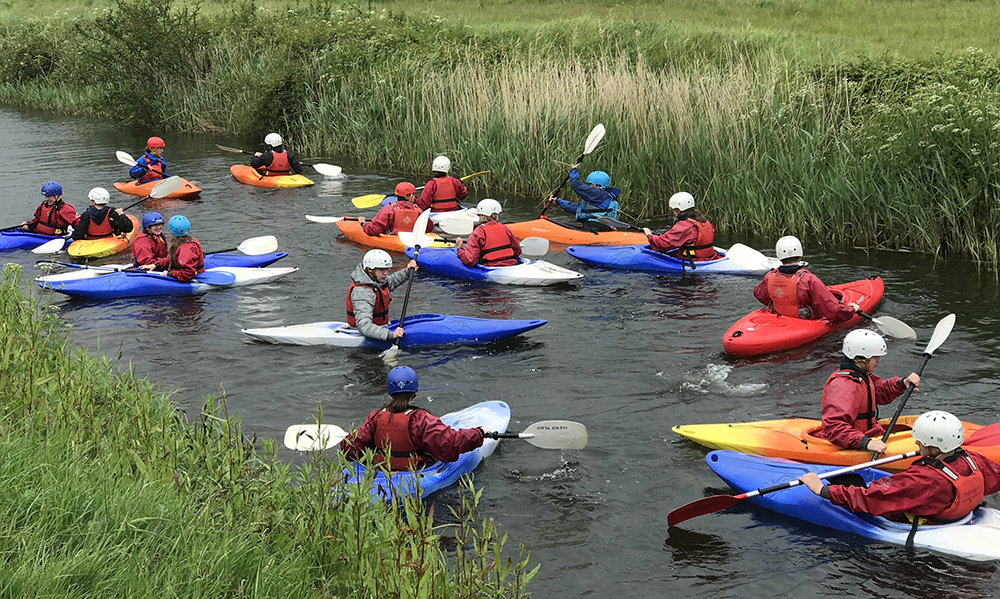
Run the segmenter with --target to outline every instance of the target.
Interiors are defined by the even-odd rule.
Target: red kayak
[[[747,357],[797,347],[833,331],[854,326],[861,321],[861,316],[856,315],[847,321],[834,324],[823,318],[809,320],[785,316],[765,307],[748,314],[733,324],[723,337],[723,345],[726,352],[739,357]],[[831,292],[844,303],[856,303],[867,313],[881,300],[884,292],[884,284],[880,276],[848,283],[828,286]]]

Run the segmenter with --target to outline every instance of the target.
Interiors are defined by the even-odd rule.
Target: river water
[[[543,419],[574,419],[588,426],[591,444],[583,451],[547,451],[509,440],[476,470],[475,481],[483,491],[482,512],[500,522],[514,546],[522,543],[542,569],[529,587],[536,597],[984,597],[1000,595],[997,567],[920,553],[910,560],[903,549],[801,523],[747,504],[667,529],[665,515],[676,506],[727,489],[703,462],[706,451],[669,431],[676,424],[819,416],[821,385],[838,364],[842,332],[799,349],[758,359],[735,359],[722,353],[721,336],[735,319],[757,306],[750,292],[757,278],[736,276],[655,276],[594,270],[555,250],[545,259],[586,274],[578,285],[550,288],[520,288],[454,281],[423,273],[413,287],[409,313],[434,312],[481,317],[547,319],[549,324],[503,345],[406,351],[401,362],[419,371],[422,404],[438,415],[487,399],[505,400],[513,409],[511,431]],[[335,226],[308,222],[303,215],[356,215],[350,197],[389,190],[402,178],[421,186],[423,177],[360,169],[346,156],[308,158],[342,165],[347,177],[296,190],[271,191],[239,185],[227,168],[245,157],[219,152],[214,143],[258,150],[259,139],[170,134],[31,112],[0,110],[0,170],[5,190],[0,199],[5,226],[28,218],[41,200],[40,185],[51,178],[63,184],[65,200],[82,212],[91,186],[109,187],[113,206],[134,202],[111,188],[113,180],[127,180],[127,168],[114,158],[116,149],[138,156],[148,135],[164,135],[169,171],[197,182],[205,190],[199,200],[149,200],[144,208],[187,216],[206,250],[233,247],[246,238],[273,233],[289,256],[278,264],[302,269],[275,283],[192,296],[98,303],[54,299],[75,343],[103,353],[156,382],[190,413],[209,395],[224,388],[229,406],[258,437],[280,438],[287,425],[309,421],[320,404],[326,421],[351,426],[384,401],[386,365],[373,353],[314,347],[273,346],[249,340],[239,329],[342,319],[350,271],[366,251],[340,238]],[[895,316],[917,329],[918,343],[893,342],[879,372],[885,376],[915,371],[935,323],[949,311],[958,314],[956,328],[925,370],[922,391],[909,400],[908,414],[939,408],[983,424],[1000,421],[997,286],[996,275],[966,262],[906,253],[821,248],[806,239],[810,268],[831,284],[880,274],[886,281],[886,295],[876,314]],[[500,196],[505,222],[534,218],[538,200]],[[11,252],[2,257],[38,274],[33,253]],[[721,233],[717,245],[741,241],[763,249],[775,240],[735,238]],[[452,488],[433,496],[437,502],[456,503]],[[468,173],[491,165],[460,165]],[[399,315],[401,292],[391,312]]]

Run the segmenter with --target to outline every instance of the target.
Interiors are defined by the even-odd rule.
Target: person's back
[[[284,176],[292,174],[302,174],[302,165],[292,153],[283,148],[283,141],[278,133],[270,133],[265,138],[265,144],[268,149],[264,152],[258,152],[251,158],[250,166],[258,171],[263,176]]]
[[[813,319],[822,317],[835,324],[851,320],[860,309],[856,303],[844,304],[830,292],[820,279],[800,264],[803,253],[801,242],[793,236],[785,236],[778,240],[776,247],[776,256],[783,262],[781,266],[768,272],[753,290],[754,297],[763,304],[778,313],[792,318]]]
[[[573,164],[568,178],[571,188],[581,201],[573,202],[549,196],[548,203],[557,203],[562,210],[574,214],[576,220],[582,223],[596,224],[599,217],[607,217],[615,220],[619,218],[620,204],[618,200],[621,193],[620,189],[610,186],[610,177],[605,171],[593,171],[587,177],[586,182],[581,181],[578,169],[579,164]],[[587,227],[597,230],[611,230],[607,225],[598,227]]]
[[[74,240],[88,240],[99,239],[128,233],[132,231],[133,227],[132,221],[125,215],[121,209],[112,209],[107,206],[109,199],[109,194],[106,189],[97,187],[91,190],[88,196],[91,202],[90,207],[80,217],[77,227],[73,232],[72,236]]]
[[[168,274],[179,281],[184,283],[191,282],[197,274],[204,272],[204,254],[199,241],[191,235],[191,225],[188,219],[182,215],[175,215],[169,219],[167,226],[172,236],[168,252],[169,257]]]
[[[365,234],[372,237],[382,234],[395,234],[412,231],[417,219],[420,215],[420,211],[413,202],[416,191],[414,186],[408,182],[398,183],[395,189],[395,199],[386,198],[385,204],[371,221],[365,222],[364,216],[359,218]],[[428,220],[425,232],[430,233],[434,227],[433,221]]]
[[[676,219],[675,224],[661,235],[654,235],[650,229],[643,228],[651,249],[655,251],[666,253],[676,252],[676,258],[692,262],[713,260],[718,257],[714,244],[715,228],[695,206],[694,196],[687,192],[677,192],[670,197],[669,205]]]
[[[425,185],[420,197],[416,199],[415,204],[420,211],[430,209],[434,212],[446,212],[461,209],[459,202],[467,197],[469,191],[460,180],[454,177],[447,176],[452,164],[446,156],[437,156],[432,163],[432,177]]]
[[[487,197],[478,204],[477,211],[482,222],[472,233],[464,245],[461,238],[456,239],[456,252],[461,262],[467,266],[472,267],[478,264],[489,267],[513,266],[520,262],[521,248],[519,242],[510,229],[498,221],[502,208],[496,200]]]

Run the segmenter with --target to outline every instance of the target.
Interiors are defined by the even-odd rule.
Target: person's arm
[[[369,221],[362,223],[362,229],[365,234],[372,237],[380,235],[388,230],[391,216],[393,211],[392,204],[381,208],[375,216]]]
[[[770,275],[771,277],[773,271],[766,274],[760,282],[753,288],[753,296],[761,303],[766,306],[771,304],[771,300],[768,288],[768,282]]]
[[[873,374],[869,376],[873,379],[875,390],[875,397],[877,405],[885,405],[890,403],[904,392],[906,388],[906,383],[898,376],[886,379],[882,379]]]
[[[140,267],[156,263],[156,259],[153,252],[154,243],[152,239],[143,235],[139,235],[132,244],[132,259],[135,264]]]
[[[392,273],[387,277],[386,282],[390,290],[394,290],[404,284],[409,278],[411,276],[412,270],[408,267]]]
[[[415,199],[414,203],[419,209],[422,212],[430,208],[433,196],[436,189],[436,180],[432,178],[425,184],[424,188],[421,192],[421,195]]]
[[[800,305],[810,305],[825,318],[834,324],[846,321],[853,317],[856,313],[854,307],[848,304],[841,303],[818,278],[811,272],[804,275],[800,280],[800,294],[804,292],[806,296],[798,298],[806,302],[800,301]]]
[[[345,457],[349,461],[356,461],[361,458],[365,450],[374,447],[375,417],[378,413],[378,409],[369,414],[361,425],[342,440],[339,446]]]
[[[250,160],[250,166],[258,170],[262,170],[264,168],[269,167],[273,160],[273,155],[269,150],[259,155],[252,156]]]
[[[431,455],[440,462],[455,462],[461,454],[475,449],[481,446],[484,440],[484,431],[479,427],[464,429],[455,429],[445,424],[438,418],[423,410],[417,410],[411,415],[410,424],[410,435],[412,440],[417,448]]]
[[[89,212],[85,211],[80,217],[77,223],[74,227],[74,230],[71,237],[75,240],[84,240],[90,223]]]
[[[108,213],[108,217],[114,231],[120,234],[126,234],[132,231],[134,226],[131,220],[127,215],[111,208]]]
[[[522,254],[522,250],[519,241],[509,228],[505,226],[505,229],[509,238],[511,247],[513,251],[515,258],[519,258]]]
[[[457,250],[457,254],[461,262],[468,267],[473,267],[477,265],[485,242],[485,231],[481,225],[475,229],[461,248]]]
[[[78,224],[81,216],[77,214],[74,208],[65,203],[60,206],[58,212],[59,218],[62,222],[64,229],[71,226],[75,228]]]
[[[453,177],[453,182],[457,200],[460,201],[464,200],[468,195],[469,192],[467,188],[460,179]]]
[[[303,169],[301,163],[295,155],[291,152],[286,149],[285,151],[288,157],[289,165],[292,171],[297,174],[301,174]]]
[[[922,516],[934,516],[943,512],[951,503],[954,497],[954,491],[942,487],[946,482],[935,474],[918,467],[887,477],[872,482],[867,488],[836,485],[827,485],[823,491],[830,502],[853,511],[877,516],[910,513]]]
[[[577,169],[571,169],[569,181],[572,189],[581,200],[597,208],[604,209],[609,207],[611,199],[609,194],[604,188],[592,186],[586,183],[581,180]]]
[[[355,313],[356,328],[367,338],[383,341],[392,341],[392,331],[384,327],[373,324],[373,309],[376,298],[375,292],[367,287],[355,286],[351,292],[352,305]]]
[[[847,449],[866,449],[868,440],[863,432],[853,427],[853,423],[861,409],[866,402],[867,392],[861,384],[847,377],[837,377],[827,383],[822,406],[822,437],[839,447]]]
[[[147,172],[145,156],[144,155],[139,157],[136,161],[137,164],[131,167],[129,171],[129,174],[132,179],[139,179]]]
[[[664,252],[675,250],[688,243],[693,243],[697,238],[697,229],[695,225],[689,221],[679,221],[661,235],[650,235],[648,238],[651,248],[655,251]]]
[[[170,270],[168,274],[180,282],[185,283],[191,282],[197,274],[197,265],[199,257],[199,253],[195,248],[195,244],[191,243],[184,243],[176,249],[177,264],[177,268]]]
[[[167,178],[171,176],[167,171],[166,162],[164,158],[160,156],[159,161],[162,171],[162,178]]]

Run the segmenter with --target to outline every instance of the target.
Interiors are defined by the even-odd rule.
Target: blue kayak
[[[789,489],[751,497],[750,501],[776,512],[822,526],[856,534],[872,539],[904,546],[911,527],[910,523],[898,523],[883,518],[854,513],[815,495],[802,484]],[[980,507],[967,517],[954,524],[920,526],[914,538],[914,546],[978,561],[1000,560],[1000,510]],[[740,492],[747,492],[794,480],[807,472],[821,473],[836,470],[840,467],[809,464],[720,450],[710,452],[706,458],[708,465],[730,486]],[[868,484],[889,474],[883,471],[870,468],[855,472]]]
[[[235,254],[219,253],[205,254],[205,270],[220,267],[242,267],[251,268],[268,266],[281,259],[287,256],[287,252],[275,252],[259,255],[248,255],[239,253]]]
[[[434,274],[476,281],[485,281],[502,284],[534,286],[542,286],[571,281],[582,278],[582,274],[550,263],[543,260],[522,260],[518,265],[497,267],[487,267],[480,264],[469,268],[458,258],[457,250],[453,249],[422,249],[417,258],[418,267]],[[406,248],[406,255],[412,258],[414,252],[413,248]]]
[[[741,274],[754,274],[766,272],[769,268],[775,266],[748,268],[725,257],[726,251],[721,248],[716,248],[721,258],[705,261],[695,261],[693,269],[690,261],[682,261],[674,256],[652,250],[648,244],[627,246],[598,246],[578,245],[567,248],[566,253],[592,266],[614,269],[653,273],[679,273],[687,271],[695,272]]]
[[[36,279],[41,287],[74,297],[96,300],[105,300],[148,296],[197,293],[217,289],[269,282],[296,271],[297,268],[270,268],[216,267],[198,275],[191,282],[183,283],[167,275],[143,272],[121,271],[82,278],[68,279],[58,275]],[[87,269],[84,273],[101,272],[96,269]]]
[[[17,229],[13,230],[0,231],[0,251],[23,249],[31,250],[61,236],[57,236],[45,235]],[[67,244],[73,240],[67,236],[66,238]]]

